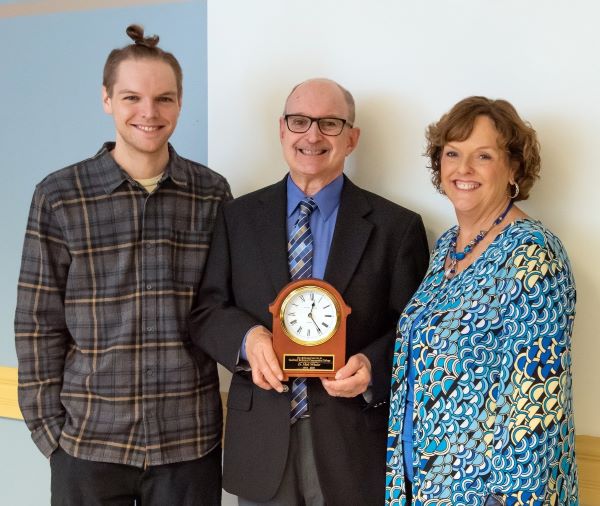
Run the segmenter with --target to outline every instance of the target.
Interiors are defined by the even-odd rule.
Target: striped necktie
[[[300,212],[299,217],[294,228],[292,236],[288,243],[288,260],[291,279],[295,280],[310,277],[312,273],[313,249],[313,239],[310,227],[310,217],[317,205],[311,197],[307,197],[299,203]],[[307,386],[305,378],[295,378],[292,384],[291,394],[292,396],[290,418],[292,424],[308,412]]]

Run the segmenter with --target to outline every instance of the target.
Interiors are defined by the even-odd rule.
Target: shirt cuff
[[[243,338],[236,363],[236,370],[242,370],[249,371],[250,367],[247,359],[246,348],[246,341],[249,334],[253,329],[261,326],[259,325],[254,325],[247,331]]]

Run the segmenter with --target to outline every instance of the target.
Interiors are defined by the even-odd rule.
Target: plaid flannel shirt
[[[19,401],[23,416],[39,449],[48,457],[58,445],[74,457],[137,466],[164,464],[203,457],[220,443],[222,418],[216,363],[192,347],[187,328],[188,313],[202,275],[216,215],[221,203],[232,198],[226,179],[207,168],[178,156],[170,145],[168,165],[156,191],[149,194],[117,165],[109,152],[114,144],[108,142],[96,156],[51,174],[36,187],[27,224],[19,282],[15,326],[19,373]]]

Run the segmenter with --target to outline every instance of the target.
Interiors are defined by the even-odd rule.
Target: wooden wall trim
[[[576,436],[576,449],[579,472],[580,506],[600,506],[600,437],[586,436]],[[17,400],[17,368],[0,366],[0,416],[15,419],[22,419]],[[222,392],[223,403],[226,407],[227,392]]]
[[[576,451],[578,464],[579,476],[580,502],[582,506],[596,506],[600,505],[600,437],[584,436],[576,436]]]
[[[10,18],[24,16],[44,15],[57,13],[79,11],[89,11],[99,9],[119,8],[133,6],[143,6],[176,3],[183,3],[190,0],[36,0],[22,1],[10,2],[0,5],[0,18]]]
[[[17,368],[0,366],[0,416],[3,417],[17,419],[23,419],[18,405],[17,394],[17,385],[18,381],[17,376]]]

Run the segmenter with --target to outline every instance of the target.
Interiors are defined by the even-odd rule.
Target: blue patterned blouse
[[[572,399],[571,361],[571,337],[575,313],[575,285],[567,255],[559,239],[537,221],[522,218],[507,226],[473,264],[450,280],[444,279],[444,263],[455,228],[444,233],[436,243],[426,277],[400,318],[394,356],[387,459],[386,505],[405,505],[402,428],[406,398],[406,377],[409,333],[413,343],[413,365],[415,372],[414,439],[413,456],[413,506],[482,506],[490,493],[495,494],[508,505],[549,506],[572,506],[578,504],[577,473],[574,450],[575,438]]]

